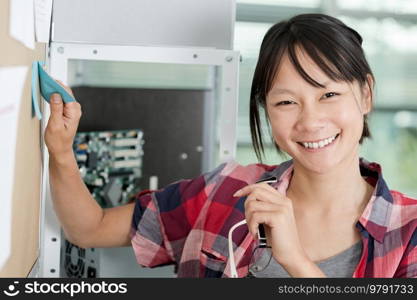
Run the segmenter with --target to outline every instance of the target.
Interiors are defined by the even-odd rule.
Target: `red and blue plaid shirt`
[[[244,219],[244,202],[246,197],[233,197],[234,192],[247,185],[274,176],[279,179],[275,187],[280,191],[285,193],[292,175],[293,165],[291,160],[276,166],[270,166],[262,164],[254,164],[242,166],[233,161],[221,165],[214,170],[191,180],[181,180],[157,191],[148,191],[140,193],[136,199],[131,231],[131,241],[138,263],[149,268],[170,264],[176,264],[178,277],[230,277],[230,267],[228,259],[228,234],[230,227]],[[381,167],[377,164],[360,159],[361,174],[374,188],[372,196],[356,225],[362,236],[363,248],[362,256],[352,277],[417,277],[417,200],[396,191],[390,191],[382,177]],[[249,232],[247,226],[240,226],[233,234],[234,253],[239,277],[247,276],[253,250],[257,243]]]

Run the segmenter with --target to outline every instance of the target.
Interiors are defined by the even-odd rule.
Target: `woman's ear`
[[[364,85],[362,91],[362,110],[364,114],[368,114],[372,109],[373,96],[374,92],[373,90],[374,86],[374,82],[373,78],[371,74],[367,74],[367,81]]]

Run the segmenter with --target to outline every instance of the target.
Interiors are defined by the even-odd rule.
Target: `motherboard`
[[[136,194],[139,190],[138,181],[142,173],[143,141],[143,132],[137,129],[135,130],[112,131],[92,132],[81,132],[76,135],[73,148],[79,169],[82,177],[91,194],[103,208],[114,207],[128,202],[130,198]]]

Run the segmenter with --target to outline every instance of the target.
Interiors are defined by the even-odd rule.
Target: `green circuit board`
[[[103,208],[114,207],[129,202],[130,198],[136,194],[140,189],[138,181],[142,173],[143,141],[143,132],[137,128],[132,130],[110,131],[80,132],[75,136],[73,147],[78,166],[82,177],[91,194]]]

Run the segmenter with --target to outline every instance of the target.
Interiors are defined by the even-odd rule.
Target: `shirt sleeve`
[[[405,278],[417,278],[417,227],[413,233],[409,242],[405,250],[404,254],[396,271],[394,277]]]
[[[193,179],[181,180],[173,183],[164,188],[157,191],[143,191],[136,196],[130,236],[133,249],[138,263],[143,266],[148,267],[154,267],[171,264],[175,264],[179,262],[184,246],[185,241],[195,223],[211,189],[210,187],[215,184],[225,164],[223,164],[212,171],[201,175]]]

